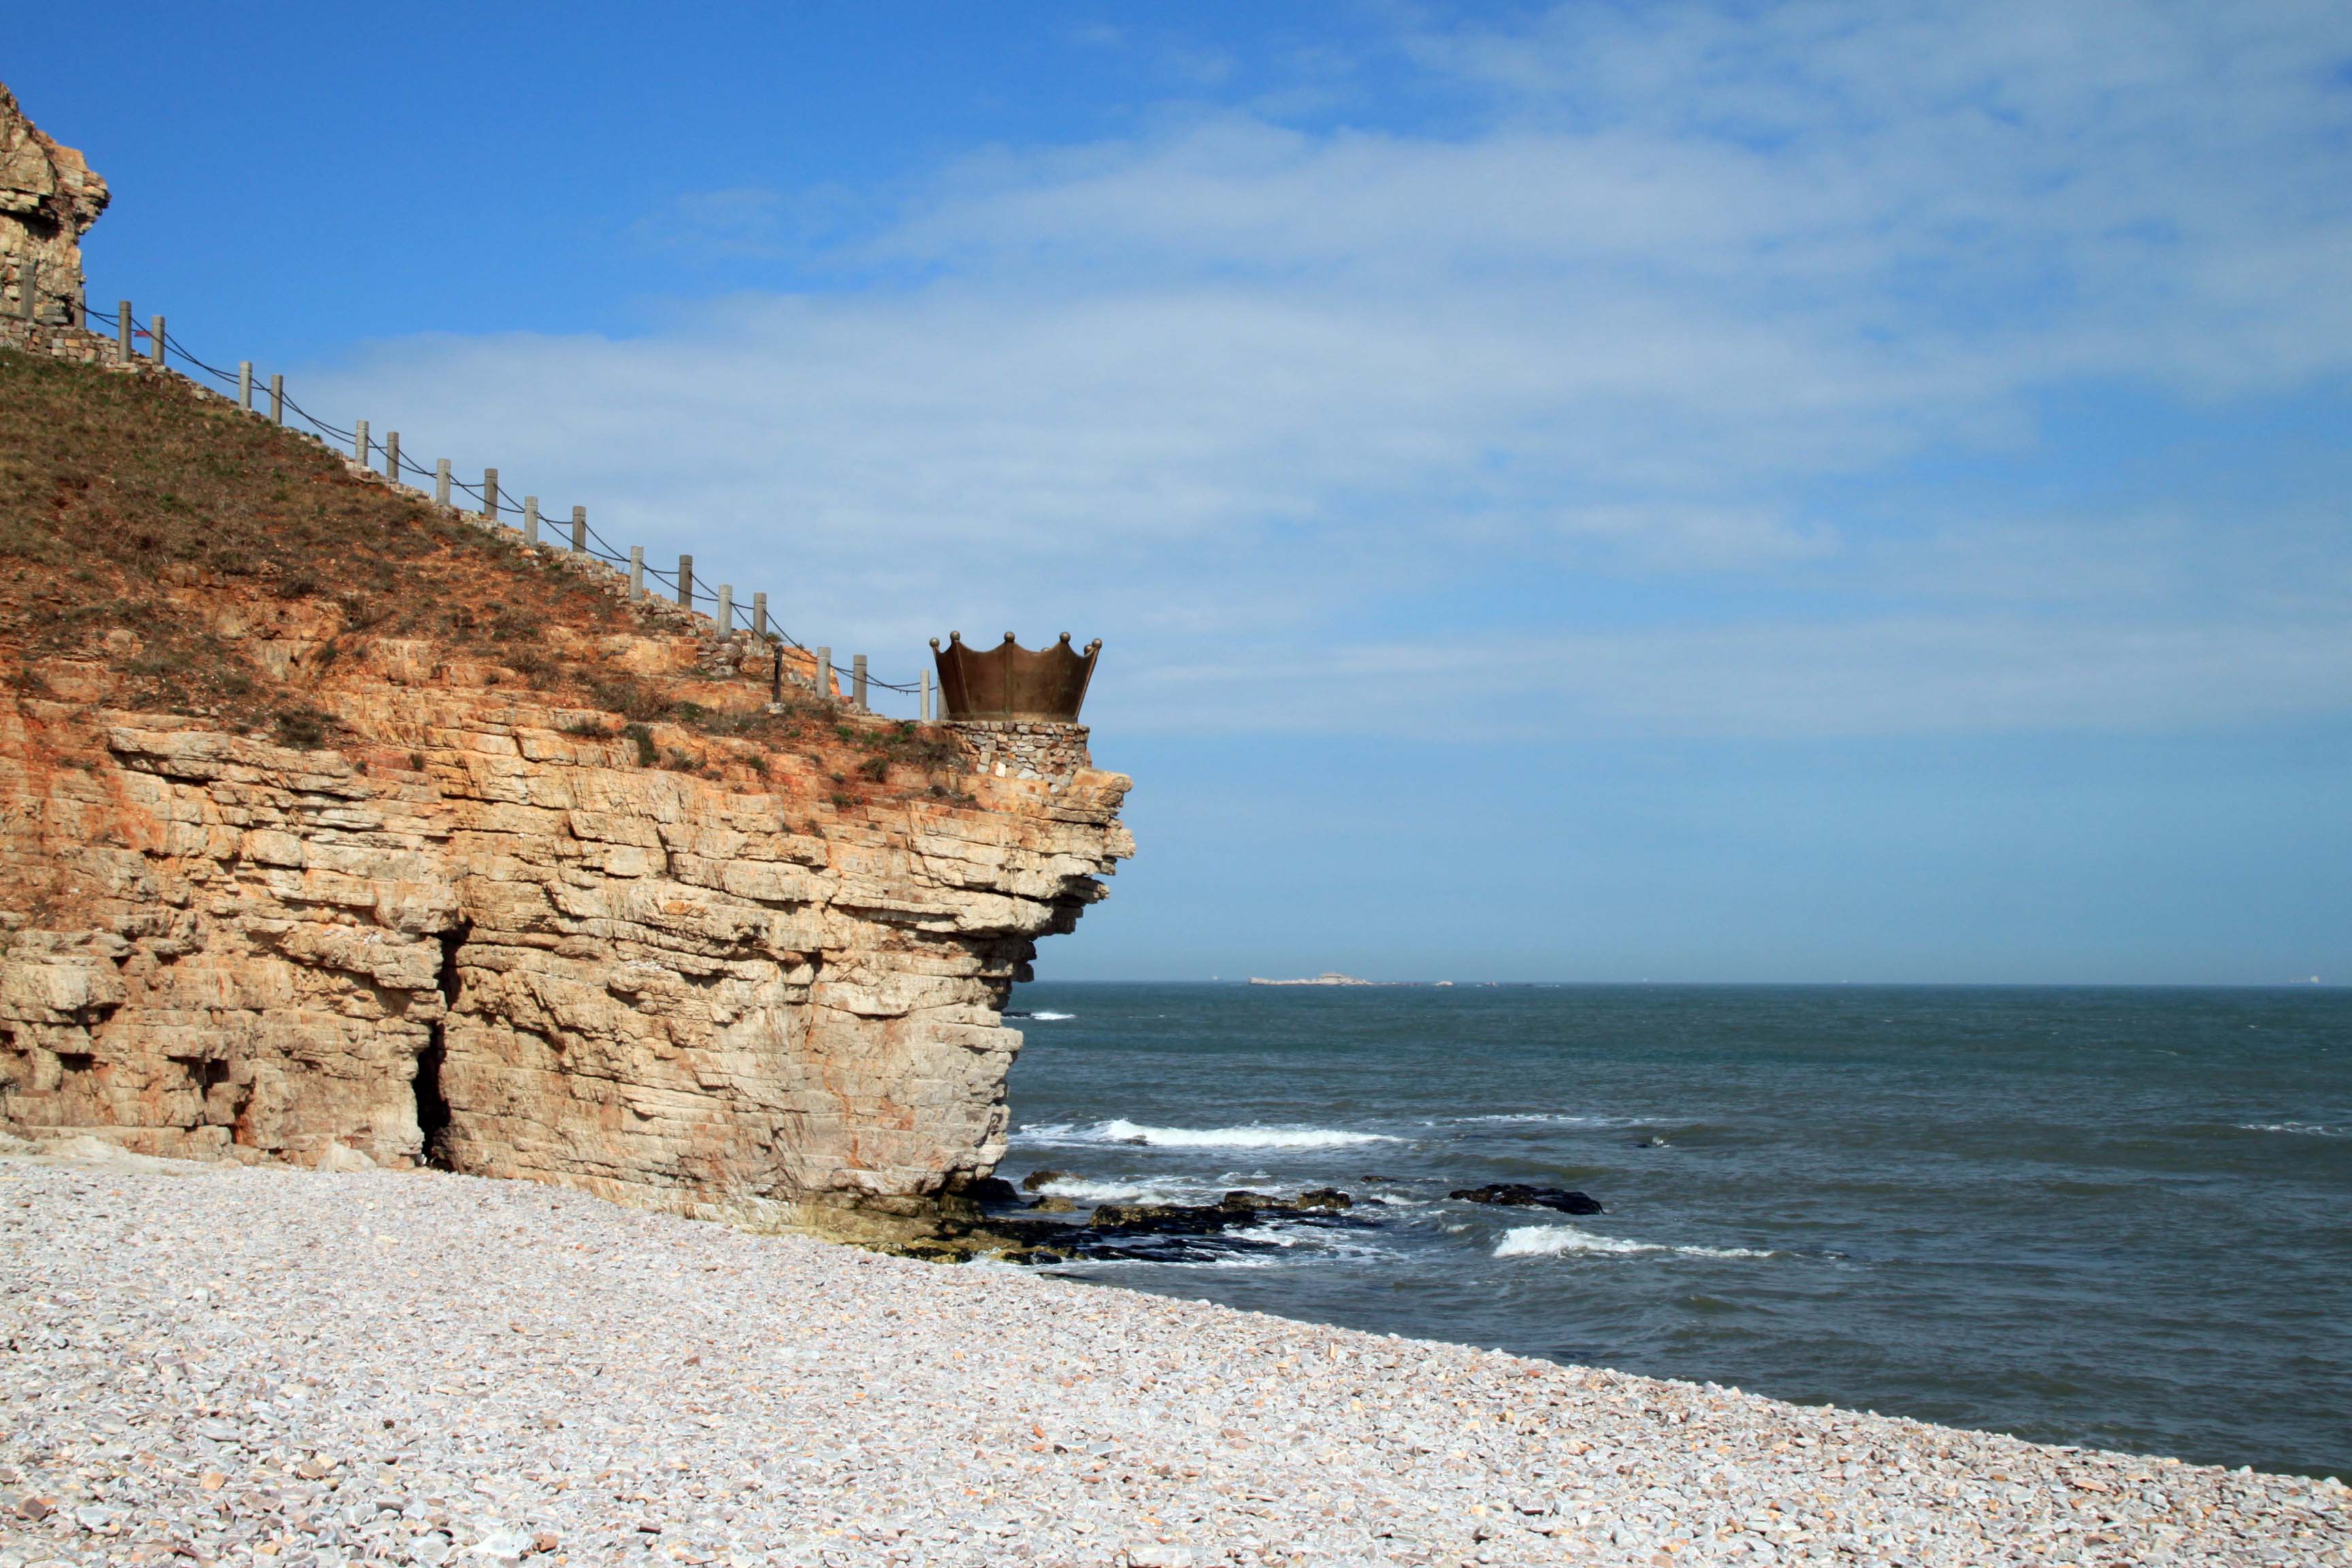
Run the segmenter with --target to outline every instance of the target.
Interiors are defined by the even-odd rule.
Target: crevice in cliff
[[[461,921],[456,928],[440,935],[441,958],[436,984],[444,1003],[443,1016],[429,1026],[427,1045],[418,1057],[414,1084],[416,1121],[422,1135],[422,1163],[436,1169],[453,1169],[447,1136],[452,1114],[440,1080],[446,1058],[447,1020],[456,1008],[462,992],[462,979],[457,956],[472,931],[470,922]]]

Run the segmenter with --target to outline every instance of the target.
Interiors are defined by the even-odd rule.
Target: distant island
[[[1313,978],[1275,979],[1252,976],[1247,983],[1255,985],[1293,986],[1370,986],[1380,983],[1349,976],[1335,972],[1327,972]]]

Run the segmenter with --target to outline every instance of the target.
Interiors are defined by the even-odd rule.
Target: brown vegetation
[[[110,706],[195,715],[298,747],[336,742],[331,690],[337,668],[379,638],[419,638],[450,668],[488,686],[512,682],[555,706],[594,710],[564,721],[572,733],[628,737],[638,764],[706,773],[738,765],[764,777],[764,749],[827,757],[837,804],[884,794],[951,793],[940,776],[963,770],[961,750],[936,727],[840,718],[835,710],[802,700],[768,713],[764,674],[728,684],[635,675],[608,657],[608,642],[665,634],[556,551],[526,549],[511,531],[487,531],[411,493],[354,473],[339,456],[170,377],[120,374],[0,350],[0,677],[28,695],[78,696],[58,687],[60,668],[96,675]]]

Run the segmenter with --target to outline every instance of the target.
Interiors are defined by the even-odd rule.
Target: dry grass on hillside
[[[959,766],[956,748],[936,731],[910,725],[844,724],[813,702],[782,714],[722,711],[689,700],[667,681],[639,679],[550,642],[551,626],[587,636],[640,630],[630,609],[564,564],[443,512],[420,499],[359,478],[320,445],[244,414],[174,378],[112,373],[0,350],[0,665],[18,689],[39,692],[38,660],[60,657],[102,662],[121,677],[121,701],[151,710],[199,713],[297,745],[331,744],[336,727],[319,693],[340,658],[371,637],[429,638],[448,656],[500,667],[560,702],[603,710],[639,740],[639,759],[650,765],[698,765],[698,759],[652,742],[655,724],[835,756],[832,776],[848,793],[870,795],[896,765],[939,772]],[[326,636],[326,646],[304,671],[281,680],[217,629],[224,601],[246,602],[259,615],[289,615]]]

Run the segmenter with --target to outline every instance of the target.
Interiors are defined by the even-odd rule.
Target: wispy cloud
[[[2320,458],[2245,500],[2208,492],[2118,523],[2099,454],[2053,451],[2046,398],[2154,398],[2187,423],[2253,398],[2340,420],[2352,351],[2351,16],[2338,7],[2155,5],[1562,9],[1515,28],[1417,29],[1395,39],[1421,71],[1486,105],[1473,129],[1282,121],[1263,106],[1184,107],[1134,139],[976,153],[905,193],[682,193],[670,238],[825,266],[832,286],[693,305],[641,340],[435,339],[378,345],[336,375],[340,404],[594,505],[612,527],[768,590],[827,640],[904,667],[945,626],[1112,637],[1117,722],[1255,727],[1283,703],[1336,727],[1579,727],[1743,732],[2190,724],[2344,710],[2351,638],[2327,600],[2352,574]]]

